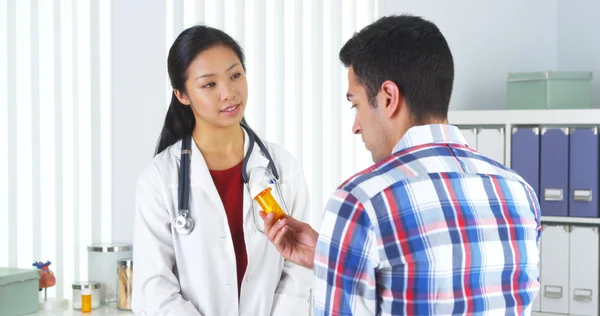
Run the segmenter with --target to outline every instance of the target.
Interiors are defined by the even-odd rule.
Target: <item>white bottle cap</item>
[[[281,193],[273,176],[267,169],[263,168],[256,168],[251,171],[249,181],[249,187],[251,196],[254,201],[257,196],[266,190],[271,190],[270,194],[276,203],[280,206],[282,202],[279,200],[283,198],[280,195]],[[268,212],[269,210],[262,209],[262,211]]]
[[[252,199],[255,199],[257,195],[266,189],[271,187],[270,182],[271,178],[261,169],[259,168],[251,171],[250,173],[249,184],[250,192]]]
[[[81,295],[91,295],[92,293],[91,289],[89,288],[83,288],[81,291]]]
[[[259,194],[268,188],[269,187],[260,186],[250,187],[250,193],[252,197],[252,199],[256,198]]]

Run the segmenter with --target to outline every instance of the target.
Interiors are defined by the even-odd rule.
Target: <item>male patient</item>
[[[353,131],[361,137],[376,164],[350,178],[337,189],[326,206],[319,235],[307,224],[288,217],[273,224],[272,217],[261,212],[269,238],[286,259],[314,269],[313,303],[315,315],[517,315],[530,314],[532,302],[539,290],[538,271],[538,244],[541,232],[539,203],[533,189],[514,171],[470,148],[457,127],[448,124],[447,117],[454,76],[453,58],[445,38],[433,23],[414,16],[391,16],[382,18],[354,35],[339,52],[340,59],[348,69],[348,98],[356,112]]]

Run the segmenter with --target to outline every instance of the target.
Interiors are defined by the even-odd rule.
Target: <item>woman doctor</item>
[[[268,168],[268,160],[257,145],[249,153],[249,133],[241,126],[248,93],[243,51],[230,36],[219,30],[204,26],[194,26],[182,32],[172,45],[168,58],[168,74],[174,91],[158,144],[156,155],[140,176],[137,183],[133,258],[136,270],[133,275],[132,306],[135,313],[145,315],[309,315],[310,304],[311,271],[283,259],[263,232],[263,222],[258,215],[260,207],[253,202],[249,190],[242,181],[242,164],[246,157],[248,176],[266,177],[257,182],[270,183],[266,172],[252,172]],[[280,176],[281,194],[293,218],[310,221],[308,190],[301,167],[289,153],[277,145],[264,142]],[[182,137],[191,135],[189,171],[189,217],[194,221],[193,230],[183,233],[177,230],[173,219],[179,215],[178,204],[179,172],[182,159]]]

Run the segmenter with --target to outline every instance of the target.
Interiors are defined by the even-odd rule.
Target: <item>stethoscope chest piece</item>
[[[178,233],[181,234],[186,235],[190,234],[193,230],[195,226],[194,220],[186,214],[180,212],[180,214],[176,216],[173,220],[173,226]]]

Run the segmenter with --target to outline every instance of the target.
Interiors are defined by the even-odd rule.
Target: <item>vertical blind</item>
[[[72,281],[87,279],[87,243],[111,240],[111,202],[110,94],[110,1],[96,0],[4,0],[0,12],[0,91],[0,140],[6,147],[0,154],[0,266],[31,268],[34,261],[50,261],[57,277],[57,286],[49,289],[48,296],[70,297]]]
[[[0,266],[32,268],[32,262],[50,260],[57,277],[57,286],[48,290],[49,297],[71,297],[71,282],[87,279],[87,244],[112,240],[111,183],[118,180],[111,177],[111,38],[111,15],[111,0],[5,0],[0,3],[0,113],[0,140],[6,148],[0,152]],[[344,69],[338,59],[339,48],[352,34],[377,18],[377,1],[371,0],[166,0],[166,51],[183,28],[200,23],[221,28],[238,41],[246,52],[249,87],[249,100],[245,117],[262,138],[283,145],[302,164],[311,195],[314,225],[319,227],[321,212],[329,196],[343,180],[372,163],[360,139],[351,133],[354,112],[345,98],[347,83]],[[165,107],[170,99],[171,87],[165,87]]]
[[[197,0],[167,0],[167,51],[181,30],[196,24],[204,24],[222,29],[239,42],[245,52],[249,90],[249,99],[245,114],[250,125],[260,137],[284,146],[302,164],[311,195],[314,225],[319,226],[321,213],[330,195],[341,182],[372,163],[370,155],[365,149],[360,137],[351,133],[354,113],[345,97],[347,86],[346,71],[338,58],[339,48],[356,32],[376,19],[378,1],[368,0],[292,0],[288,1],[272,0],[227,0],[223,1]],[[172,91],[167,88],[166,106]]]

